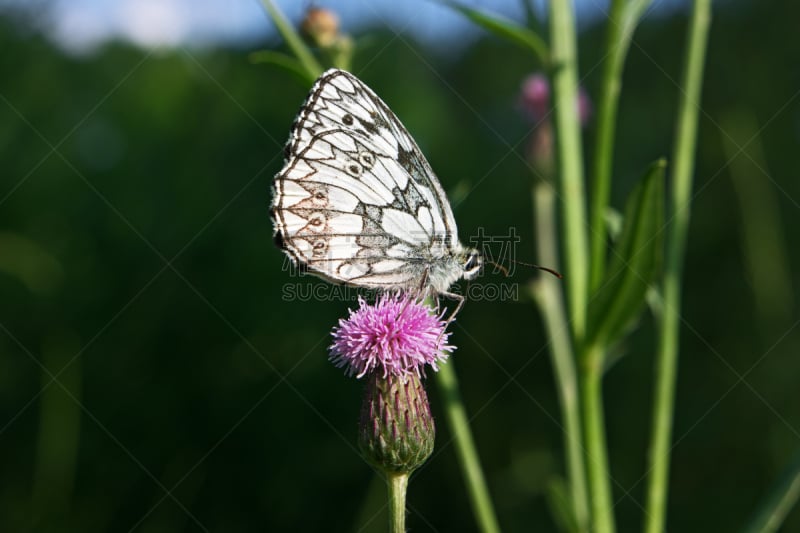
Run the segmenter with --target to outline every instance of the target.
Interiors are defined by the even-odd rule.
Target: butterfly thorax
[[[448,293],[451,285],[461,279],[471,280],[478,276],[483,266],[483,259],[478,250],[471,248],[464,248],[459,245],[455,250],[438,260],[431,263],[427,270],[428,284],[436,293]]]

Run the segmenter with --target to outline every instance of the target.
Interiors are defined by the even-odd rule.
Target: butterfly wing
[[[380,98],[352,74],[334,68],[323,74],[314,85],[295,122],[290,139],[285,148],[286,163],[275,179],[272,215],[278,242],[294,261],[328,280],[366,287],[405,288],[419,287],[432,271],[448,285],[459,277],[461,270],[454,258],[460,252],[455,221],[443,189],[417,145],[397,118]]]

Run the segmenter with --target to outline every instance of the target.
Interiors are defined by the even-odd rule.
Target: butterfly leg
[[[462,295],[454,293],[447,292],[443,292],[438,296],[443,296],[453,300],[457,301],[456,307],[449,316],[446,321],[446,326],[448,326],[455,318],[461,309],[465,302],[466,298]],[[438,297],[437,299],[437,308],[438,306]]]

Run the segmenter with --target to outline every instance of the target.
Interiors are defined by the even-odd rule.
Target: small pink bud
[[[580,86],[578,93],[578,109],[579,119],[582,127],[586,127],[593,111],[591,100],[584,87]]]
[[[546,77],[541,74],[537,73],[529,76],[523,82],[520,100],[521,107],[528,114],[532,121],[538,122],[545,118],[549,111],[549,96],[550,92],[549,83]]]
[[[540,73],[535,73],[527,77],[523,82],[520,95],[520,105],[531,121],[537,124],[547,119],[548,115],[551,111],[550,104],[550,89],[549,82],[546,76]],[[583,87],[579,87],[577,101],[577,105],[580,123],[582,127],[586,126],[591,115],[592,111],[592,104],[587,92]]]

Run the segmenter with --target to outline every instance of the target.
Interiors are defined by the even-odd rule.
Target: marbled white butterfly
[[[396,289],[418,292],[421,296],[442,294],[464,300],[448,292],[454,281],[476,278],[482,267],[482,256],[477,250],[465,247],[459,242],[453,213],[442,186],[415,142],[396,116],[374,92],[352,74],[331,68],[316,81],[293,124],[290,138],[284,149],[285,165],[275,177],[271,213],[274,224],[276,241],[296,264],[329,281],[367,288]]]

